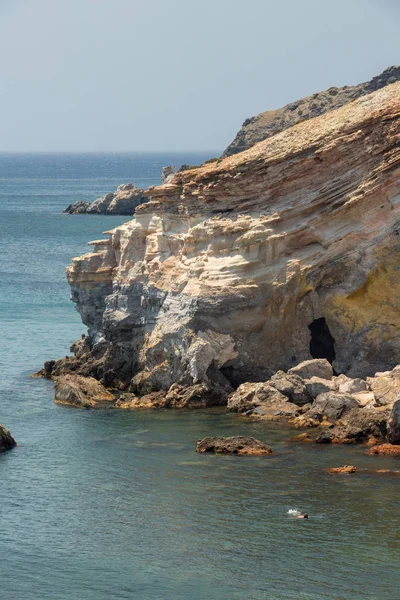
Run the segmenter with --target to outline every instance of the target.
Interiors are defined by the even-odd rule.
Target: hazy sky
[[[245,118],[282,105],[308,94],[332,86],[359,83],[400,62],[400,0],[0,0],[0,115],[0,151],[49,151],[222,150],[232,139]]]

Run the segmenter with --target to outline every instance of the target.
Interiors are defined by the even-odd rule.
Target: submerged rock
[[[17,445],[16,442],[12,436],[9,431],[0,424],[0,452],[3,452],[9,450],[13,448]]]
[[[357,468],[355,466],[351,465],[344,465],[346,466],[329,468],[328,467],[327,472],[331,474],[352,474],[357,472]]]
[[[231,437],[207,437],[196,442],[196,452],[205,453],[216,453],[240,455],[249,455],[256,456],[273,454],[273,450],[266,444],[252,437],[236,436]]]

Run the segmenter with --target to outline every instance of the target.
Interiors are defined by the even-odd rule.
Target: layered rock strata
[[[119,185],[116,192],[109,193],[102,197],[92,202],[82,201],[78,201],[73,204],[68,206],[63,212],[67,214],[91,214],[114,215],[121,215],[132,216],[139,205],[147,201],[147,199],[144,195],[144,190],[135,186],[131,183]]]
[[[229,156],[244,151],[257,143],[274,135],[305,120],[311,119],[336,109],[358,98],[374,92],[399,80],[400,76],[400,66],[391,66],[379,75],[364,83],[354,86],[332,87],[323,92],[318,92],[287,105],[280,109],[267,111],[246,120],[233,141],[224,152],[223,157]]]
[[[93,251],[74,260],[67,273],[71,295],[90,333],[73,346],[75,357],[55,363],[53,375],[71,372],[101,380],[103,385],[140,396],[160,391],[168,392],[176,383],[184,390],[200,384],[206,396],[218,396],[221,403],[242,382],[264,382],[275,372],[313,357],[331,360],[336,372],[363,378],[400,363],[400,284],[399,273],[400,169],[400,83],[396,83],[326,115],[297,125],[235,156],[175,174],[169,184],[149,190],[151,201],[138,207],[135,219],[107,233],[108,239],[92,242]],[[307,384],[328,393],[330,388],[317,377]]]

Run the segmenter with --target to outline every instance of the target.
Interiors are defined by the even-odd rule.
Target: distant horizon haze
[[[394,0],[337,0],[334,4],[311,0],[246,0],[203,0],[201,6],[188,0],[71,0],[67,3],[47,0],[0,0],[0,48],[2,55],[0,101],[0,152],[39,153],[209,152],[218,155],[231,142],[245,119],[333,86],[354,85],[370,79],[400,60],[399,28],[400,22],[400,3]]]

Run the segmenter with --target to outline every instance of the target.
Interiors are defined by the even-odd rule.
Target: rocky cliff
[[[144,190],[135,186],[131,183],[121,185],[117,188],[116,192],[112,192],[96,200],[91,203],[86,201],[78,201],[73,204],[68,206],[63,212],[69,214],[93,214],[116,215],[123,215],[132,216],[139,205],[148,200],[144,195]]]
[[[363,377],[391,368],[400,362],[400,178],[400,83],[395,83],[327,114],[292,127],[238,155],[175,174],[169,184],[148,190],[152,201],[138,207],[134,219],[107,233],[107,239],[91,242],[92,252],[74,259],[67,272],[72,298],[90,332],[74,345],[75,357],[51,364],[47,370],[55,376],[66,371],[93,377],[107,386],[141,396],[162,390],[176,406],[188,389],[195,399],[206,396],[213,403],[244,381],[263,381],[280,368],[285,370],[310,357],[329,359],[337,373]]]
[[[281,131],[293,126],[302,121],[310,119],[336,109],[362,96],[367,95],[399,80],[400,76],[400,66],[392,66],[378,76],[367,82],[354,86],[332,87],[323,92],[319,92],[291,103],[280,109],[267,111],[246,120],[233,141],[224,152],[223,157],[229,156],[243,151],[257,143],[270,137]]]

